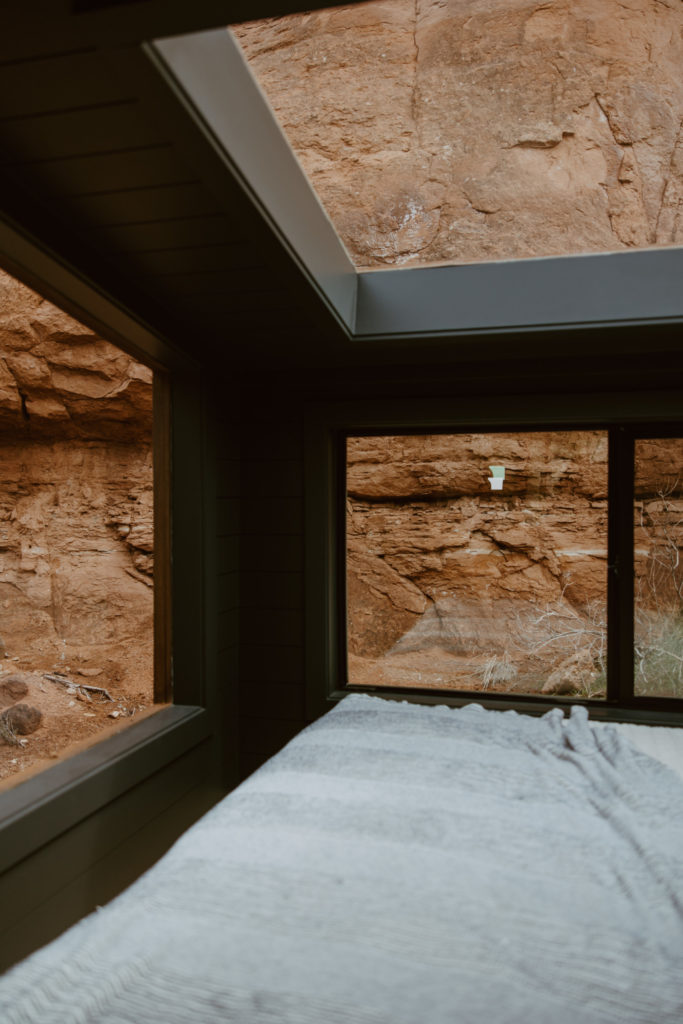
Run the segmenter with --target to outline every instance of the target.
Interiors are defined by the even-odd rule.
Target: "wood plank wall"
[[[228,385],[222,385],[213,398],[213,419],[209,427],[209,444],[213,446],[212,455],[215,468],[215,557],[216,617],[214,625],[215,635],[215,674],[219,707],[216,725],[222,736],[223,777],[226,789],[232,788],[239,780],[238,693],[239,659],[239,580],[240,558],[239,542],[240,512],[240,432],[238,404]]]
[[[212,735],[111,801],[103,794],[104,806],[0,875],[0,971],[7,968],[119,893],[163,854],[176,838],[216,802],[237,779],[236,701],[238,656],[237,627],[238,513],[234,499],[229,497],[239,476],[238,443],[236,426],[221,410],[229,406],[224,388],[219,401],[207,394],[203,407],[205,445],[197,480],[204,493],[189,496],[205,511],[196,528],[205,536],[191,539],[191,546],[202,552],[207,565],[203,614],[204,699],[212,719]],[[202,645],[195,636],[182,639],[199,651]]]
[[[40,849],[0,876],[0,899],[3,909],[0,924],[0,972],[54,938],[82,917],[113,898],[155,862],[181,833],[214,804],[221,792],[211,780],[211,743],[206,741]]]
[[[306,725],[304,681],[304,578],[303,423],[298,402],[270,404],[263,418],[244,417],[242,435],[240,579],[240,680],[239,699],[240,775],[245,778]]]

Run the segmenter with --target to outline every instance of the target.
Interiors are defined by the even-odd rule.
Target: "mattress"
[[[611,727],[591,728],[584,708],[575,708],[567,721],[558,708],[539,719],[470,705],[461,709],[428,707],[353,694],[299,736],[184,835],[161,861],[126,892],[0,979],[0,1019],[6,1024],[225,1024],[577,1024],[679,1024],[683,1018],[683,780]]]
[[[675,772],[683,779],[683,728],[671,728],[659,726],[649,726],[626,723],[620,723],[613,726],[629,743],[640,751],[659,761]],[[591,723],[593,727],[602,728],[605,723]]]

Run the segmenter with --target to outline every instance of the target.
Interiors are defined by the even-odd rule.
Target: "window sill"
[[[606,723],[625,723],[674,727],[683,727],[683,713],[679,710],[665,710],[650,706],[619,706],[600,700],[579,700],[574,698],[558,696],[547,699],[531,696],[516,697],[501,695],[493,698],[483,692],[460,693],[419,690],[353,686],[345,689],[336,689],[329,694],[327,710],[350,693],[362,693],[390,700],[456,707],[461,707],[471,703],[477,703],[490,710],[513,710],[524,714],[542,715],[559,706],[567,716],[571,707],[575,705],[587,706],[590,720]]]
[[[0,795],[0,872],[5,871],[37,849],[109,803],[207,738],[211,732],[209,716],[204,708],[175,705],[166,708],[119,733],[21,783]]]

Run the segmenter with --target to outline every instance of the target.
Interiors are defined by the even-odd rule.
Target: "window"
[[[670,421],[651,424],[589,422],[591,406],[615,404],[612,399],[583,397],[584,423],[488,427],[472,401],[461,403],[471,411],[472,427],[438,424],[438,401],[420,424],[418,401],[412,422],[359,405],[314,411],[308,431],[309,517],[327,510],[327,538],[321,528],[309,545],[309,577],[314,588],[308,610],[309,630],[320,629],[325,639],[310,654],[309,685],[313,707],[354,689],[424,700],[456,703],[477,698],[491,705],[541,710],[554,703],[583,702],[599,717],[658,718],[683,712],[683,569],[682,427]],[[675,394],[661,396],[661,413],[677,408]],[[564,408],[578,407],[571,397],[559,399]],[[632,408],[650,407],[645,395]]]
[[[433,7],[388,0],[380,3],[339,7],[235,26],[236,36],[357,267],[508,259],[665,246],[682,242],[678,214],[681,180],[675,157],[683,111],[679,72],[682,56],[680,5],[606,4],[564,6],[506,4],[494,10],[473,0]]]
[[[352,436],[346,438],[346,498],[347,671],[349,685],[392,686],[523,694],[572,693],[597,700],[606,696],[608,434],[606,430]]]
[[[157,710],[170,696],[163,637],[155,634],[155,516],[164,518],[159,504],[160,480],[154,481],[155,461],[163,462],[163,455],[154,451],[154,400],[163,405],[163,384],[149,367],[103,339],[4,272],[0,276],[2,307],[0,347],[0,483],[0,783],[9,785]],[[156,617],[159,613],[161,595],[156,595]]]

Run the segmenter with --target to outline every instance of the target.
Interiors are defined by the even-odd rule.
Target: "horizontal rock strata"
[[[362,684],[536,690],[568,693],[582,688],[591,696],[603,689],[606,656],[607,516],[607,434],[603,430],[506,434],[475,434],[349,438],[347,462],[347,579],[350,679]],[[661,566],[664,556],[673,564],[683,548],[683,481],[676,482],[681,453],[679,442],[647,441],[638,462],[636,514],[636,569],[644,608],[659,607],[665,599],[677,615],[683,586],[682,572]],[[502,491],[490,489],[491,465],[505,467]],[[656,586],[651,586],[653,565],[659,566]]]
[[[152,371],[10,277],[0,273],[0,660],[0,668],[39,671],[54,669],[89,672],[119,693],[132,690],[153,700],[153,540]],[[0,675],[0,705],[13,704],[27,692],[21,675]],[[34,682],[30,695],[32,702],[44,700],[42,687]],[[62,722],[65,741],[80,736],[78,730],[71,736]],[[51,712],[45,713],[45,732],[51,730]]]

